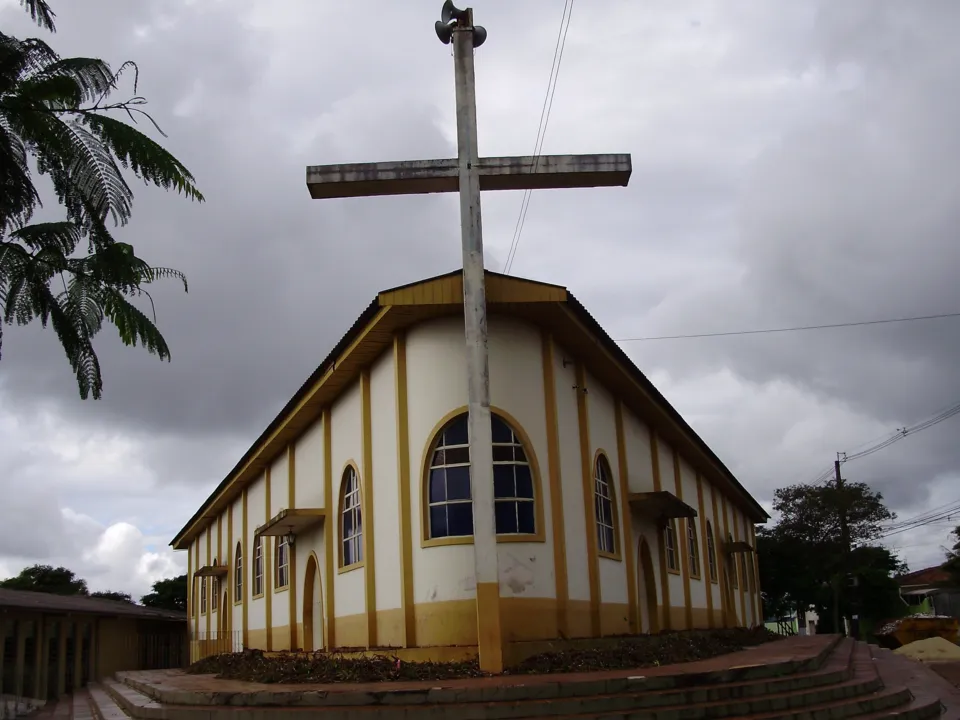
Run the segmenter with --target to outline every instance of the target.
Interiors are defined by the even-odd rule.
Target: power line
[[[534,152],[534,163],[533,172],[536,173],[538,167],[546,129],[552,109],[553,100],[568,31],[572,14],[573,0],[565,0],[550,76],[542,110]],[[518,218],[503,272],[509,274],[514,260],[532,195],[532,189],[525,189]]]
[[[960,312],[929,315],[864,321],[789,327],[706,333],[625,338],[616,340],[616,342],[627,342],[701,338],[789,332],[839,328],[928,320],[960,317]]]

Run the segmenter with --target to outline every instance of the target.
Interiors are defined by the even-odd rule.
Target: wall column
[[[57,692],[56,694],[59,699],[64,696],[66,692],[66,664],[67,636],[69,625],[65,619],[61,618],[58,622],[58,628],[59,630],[58,637],[57,677],[56,681]]]
[[[41,699],[45,697],[45,685],[46,653],[47,647],[45,627],[50,623],[45,617],[41,616],[36,623],[35,636],[34,669],[30,692],[32,697],[37,699]]]
[[[84,622],[76,619],[73,624],[74,642],[74,661],[72,691],[75,692],[82,687],[83,678],[82,673],[83,649],[82,644],[83,640]]]
[[[17,698],[23,696],[24,686],[25,656],[27,629],[26,621],[20,619],[16,621],[16,641],[14,675],[14,694]]]

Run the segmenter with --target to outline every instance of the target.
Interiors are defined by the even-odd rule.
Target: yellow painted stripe
[[[288,580],[289,584],[288,596],[289,600],[289,631],[290,635],[289,644],[290,649],[294,650],[303,646],[298,642],[298,627],[296,607],[297,601],[297,584],[296,545],[288,547],[289,576]],[[288,508],[292,509],[296,508],[296,443],[291,443],[287,448],[288,464]]]
[[[369,368],[362,370],[360,378],[361,400],[362,460],[363,465],[362,478],[363,487],[362,502],[364,522],[363,527],[364,568],[365,584],[365,606],[367,630],[367,647],[377,646],[376,587],[374,530],[376,524],[374,520],[373,478],[371,384]]]
[[[628,604],[628,617],[629,629],[631,633],[639,632],[636,574],[633,550],[633,535],[631,517],[628,498],[629,492],[629,472],[624,427],[622,403],[618,397],[615,402],[615,416],[619,471],[619,490],[621,510],[620,514],[624,551],[623,555],[626,565]]]
[[[242,643],[245,650],[248,646],[248,612],[250,593],[249,585],[252,574],[252,555],[248,555],[249,546],[248,541],[248,488],[243,488],[241,497],[242,545],[242,569],[243,573],[242,584],[242,629]]]
[[[222,603],[221,612],[226,612],[226,617],[228,621],[225,625],[229,631],[233,631],[233,601],[234,597],[233,582],[235,571],[233,536],[233,523],[234,501],[227,507],[227,558],[220,560],[226,562],[228,571],[226,583],[227,583],[226,593],[227,597],[227,603]],[[236,651],[236,647],[232,647],[233,643],[231,641],[231,649]]]
[[[323,589],[326,606],[326,636],[328,645],[327,649],[336,648],[335,622],[334,559],[336,551],[335,547],[333,529],[336,522],[338,509],[333,498],[331,413],[329,408],[325,408],[322,415],[324,444],[324,480],[325,506],[327,513],[324,525],[325,549],[325,565],[326,583]]]
[[[210,640],[211,624],[211,617],[210,582],[207,577],[202,577],[201,582],[205,584],[207,599],[205,613],[206,638]],[[205,564],[210,566],[212,558],[212,524],[208,524],[206,528],[206,560]]]
[[[697,494],[698,502],[698,513],[700,521],[701,571],[701,576],[706,595],[708,615],[708,628],[715,628],[715,621],[713,607],[713,583],[710,571],[709,552],[709,547],[702,478],[700,474],[696,473]]]
[[[665,525],[657,524],[657,544],[660,570],[663,616],[661,627],[665,630],[671,630],[669,573],[667,569],[665,539]],[[654,490],[658,492],[662,491],[662,482],[659,463],[659,452],[657,434],[653,427],[649,425],[651,456]]]
[[[407,384],[406,335],[401,332],[394,337],[394,362],[395,378],[398,476],[399,494],[399,522],[401,546],[401,604],[404,620],[404,647],[416,647],[416,626],[415,617],[411,511],[410,480],[409,426]]]
[[[739,587],[740,605],[742,621],[745,626],[749,624],[747,617],[747,613],[746,600],[745,596],[747,579],[744,572],[745,567],[742,556],[737,558],[736,566],[736,570],[740,576]],[[737,516],[738,512],[733,506],[730,510],[734,527],[734,540],[738,542],[742,539],[739,520]]]
[[[554,370],[554,346],[552,336],[545,331],[541,331],[544,392],[549,481],[551,500],[551,508],[553,555],[557,604],[557,627],[562,638],[569,635],[567,612],[569,593],[565,544],[566,542],[563,503],[558,421],[556,399],[556,388]]]
[[[593,455],[590,451],[589,419],[587,407],[586,380],[585,368],[582,363],[577,362],[575,371],[577,390],[577,404],[581,461],[582,484],[585,521],[591,626],[591,632],[594,637],[599,637],[601,633],[600,617],[599,558],[597,552],[594,511],[593,469],[591,465]]]
[[[722,622],[722,627],[729,627],[728,581],[723,551],[724,538],[722,536],[722,527],[718,510],[717,490],[715,486],[711,486],[712,518],[712,524],[716,557],[718,577],[720,589],[720,599]]]
[[[272,538],[268,536],[262,536],[263,547],[262,555],[264,568],[263,574],[265,602],[266,642],[266,650],[270,652],[273,648],[272,627],[272,555],[273,549]],[[265,501],[264,505],[265,523],[271,519],[272,505],[271,482],[272,462],[268,462],[265,473]]]
[[[677,550],[680,554],[684,601],[684,616],[686,629],[691,629],[693,625],[690,578],[691,573],[688,542],[688,518],[679,523],[681,532],[676,539]],[[683,501],[683,492],[679,452],[674,447],[673,455],[674,478],[677,498]]]
[[[730,566],[732,565],[733,573],[736,573],[736,567],[731,556],[725,552],[723,553],[724,561],[723,563],[725,572],[728,576],[728,587],[729,589],[728,606],[733,627],[739,624],[736,607],[736,599],[733,590],[733,578],[729,577]],[[721,495],[720,500],[720,507],[722,522],[722,539],[721,546],[725,548],[729,535],[729,528],[725,496]]]

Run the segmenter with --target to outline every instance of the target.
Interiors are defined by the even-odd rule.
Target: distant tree
[[[55,567],[37,564],[23,569],[17,576],[0,581],[0,587],[11,589],[31,591],[62,595],[88,595],[88,588],[85,580],[78,578],[74,572],[64,567]]]
[[[135,604],[130,594],[114,591],[97,591],[90,594],[90,597],[124,602],[132,604]]]
[[[960,526],[957,526],[951,533],[955,541],[951,549],[947,550],[947,557],[946,562],[941,567],[951,575],[952,584],[956,585],[960,585]]]
[[[773,508],[781,516],[776,526],[758,531],[757,550],[765,612],[776,617],[815,608],[820,616],[819,628],[835,631],[834,610],[846,617],[856,614],[863,618],[880,619],[896,614],[899,607],[899,589],[892,577],[903,569],[902,562],[886,548],[873,544],[882,534],[884,523],[897,517],[884,504],[882,494],[874,492],[866,484],[849,482],[841,488],[804,484],[785,487],[775,490]],[[850,545],[849,555],[844,555],[840,529],[841,512],[846,513]]]
[[[153,608],[185,612],[187,607],[187,576],[185,574],[174,578],[161,580],[153,583],[153,591],[141,598],[141,604]]]
[[[101,398],[103,384],[100,365],[92,341],[106,320],[114,324],[124,345],[141,345],[164,360],[170,357],[169,349],[153,318],[130,301],[145,295],[153,303],[145,286],[161,278],[177,278],[187,290],[186,278],[177,270],[151,266],[136,255],[132,245],[114,240],[106,223],[125,225],[132,215],[133,194],[123,170],[150,184],[176,191],[191,199],[203,201],[190,172],[179,160],[141,131],[113,116],[122,112],[132,121],[143,117],[162,133],[142,107],[146,101],[137,94],[137,65],[127,61],[116,71],[99,58],[62,58],[40,38],[19,39],[0,32],[0,344],[4,324],[26,325],[38,319],[43,327],[51,323],[76,377],[81,398]],[[48,176],[64,213],[62,219],[30,224],[32,217],[42,203],[32,173]],[[54,33],[54,14],[46,0],[20,0],[37,25]],[[115,102],[107,101],[125,71],[133,75],[133,97]]]

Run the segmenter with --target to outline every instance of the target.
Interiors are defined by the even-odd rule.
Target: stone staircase
[[[946,691],[925,682],[930,671],[911,662],[911,672],[864,643],[839,638],[824,645],[814,656],[753,664],[721,664],[711,661],[670,668],[670,672],[600,673],[559,676],[520,676],[441,683],[356,686],[337,686],[335,690],[296,690],[294,685],[266,689],[262,684],[244,692],[231,692],[229,682],[208,680],[206,692],[178,687],[175,683],[137,673],[119,673],[117,678],[93,685],[68,700],[45,708],[39,713],[53,720],[86,720],[255,720],[319,716],[341,720],[377,719],[470,720],[485,718],[513,718],[686,720],[737,718],[756,720],[826,720],[890,718],[908,720],[949,717],[939,699]]]

